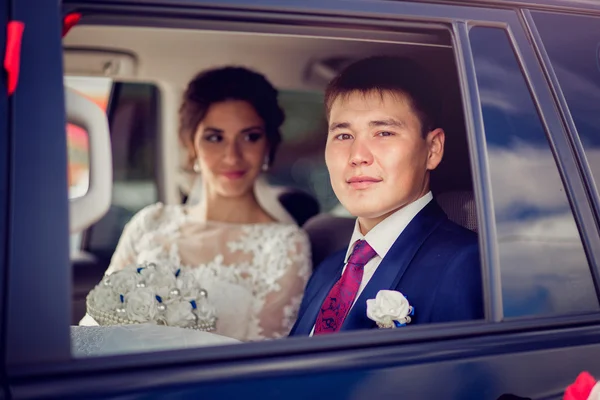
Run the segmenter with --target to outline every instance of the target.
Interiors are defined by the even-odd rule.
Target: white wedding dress
[[[135,215],[125,228],[106,274],[111,273],[133,263],[155,263],[181,266],[182,274],[179,279],[195,278],[208,293],[208,299],[216,307],[217,319],[216,334],[244,341],[251,341],[283,337],[287,335],[295,322],[305,286],[311,273],[310,246],[306,233],[293,223],[275,222],[271,223],[239,224],[205,221],[191,217],[186,205],[164,205],[159,203],[147,207]],[[90,316],[86,315],[79,325],[95,325]]]

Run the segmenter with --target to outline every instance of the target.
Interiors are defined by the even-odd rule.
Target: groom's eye
[[[385,137],[389,136],[393,136],[394,134],[394,133],[387,131],[382,131],[377,133],[379,134],[377,135]]]
[[[351,135],[349,134],[343,133],[345,134],[340,134],[336,136],[336,139],[339,140],[347,140],[351,139]]]

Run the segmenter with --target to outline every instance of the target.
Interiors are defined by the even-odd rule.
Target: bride
[[[145,208],[135,215],[125,228],[106,274],[110,274],[133,264],[175,265],[185,272],[178,279],[194,276],[206,291],[218,318],[214,333],[243,341],[250,341],[287,336],[293,325],[311,269],[309,241],[307,237],[273,196],[269,197],[269,188],[259,177],[272,163],[281,138],[279,129],[285,117],[277,101],[277,90],[260,74],[241,67],[227,67],[201,72],[188,84],[179,113],[180,138],[189,151],[189,164],[198,177],[196,181],[201,199],[194,204],[180,205],[155,204]],[[79,325],[86,325],[92,319],[87,315]]]

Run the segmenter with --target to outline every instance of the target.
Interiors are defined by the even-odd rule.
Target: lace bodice
[[[132,263],[152,262],[179,265],[183,269],[179,279],[196,278],[208,292],[209,299],[215,305],[218,317],[216,333],[244,341],[286,336],[293,326],[306,284],[311,272],[310,249],[307,234],[295,225],[282,223],[235,224],[198,220],[188,214],[187,206],[175,205],[164,205],[159,203],[147,207],[136,214],[126,226],[106,274],[110,274]]]

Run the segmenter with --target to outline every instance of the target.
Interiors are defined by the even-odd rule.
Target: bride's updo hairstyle
[[[277,148],[281,141],[280,127],[284,120],[284,113],[277,101],[278,92],[263,75],[242,67],[224,67],[203,71],[195,76],[189,84],[184,94],[182,104],[179,110],[179,137],[188,150],[188,168],[192,167],[194,160],[194,139],[198,126],[204,118],[210,106],[215,103],[231,100],[245,101],[252,105],[265,124],[265,133],[269,148],[269,163],[272,164]]]

